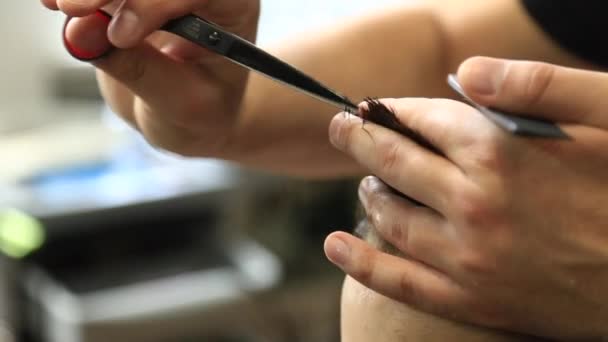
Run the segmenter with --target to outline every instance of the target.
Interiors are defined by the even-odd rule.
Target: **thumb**
[[[468,96],[482,105],[524,115],[560,122],[576,123],[603,128],[608,128],[608,115],[605,114],[608,109],[608,75],[603,73],[580,70],[543,63],[522,61],[514,61],[481,57],[474,57],[464,62],[460,67],[458,73],[458,78]]]

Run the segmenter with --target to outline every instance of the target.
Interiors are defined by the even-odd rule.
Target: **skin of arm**
[[[347,22],[337,24],[329,31],[311,32],[268,49],[273,53],[357,101],[367,96],[388,97],[449,97],[454,96],[444,83],[447,73],[455,71],[460,63],[468,57],[479,55],[516,59],[537,60],[583,68],[594,68],[561,49],[544,34],[528,16],[519,1],[505,0],[444,1],[444,0],[412,2]],[[249,80],[240,114],[227,146],[216,157],[235,161],[252,167],[311,178],[326,178],[361,174],[363,170],[353,161],[333,148],[327,138],[327,126],[337,109],[252,73]]]

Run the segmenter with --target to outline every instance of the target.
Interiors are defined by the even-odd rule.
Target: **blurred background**
[[[0,234],[0,342],[43,341],[59,342],[96,341],[339,341],[339,298],[342,275],[323,258],[322,241],[328,232],[354,226],[357,180],[309,182],[244,171],[233,165],[213,160],[189,160],[155,151],[111,114],[99,97],[92,68],[71,59],[64,50],[60,39],[64,16],[44,9],[38,1],[9,1],[4,4],[1,24],[3,53],[0,65]],[[389,5],[397,0],[305,1],[264,0],[259,39],[262,45]]]

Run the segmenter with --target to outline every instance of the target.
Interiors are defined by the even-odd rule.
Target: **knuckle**
[[[380,167],[382,171],[386,174],[394,174],[401,165],[403,161],[402,159],[401,150],[402,148],[400,143],[396,139],[392,139],[380,147],[381,163]]]
[[[407,220],[398,219],[391,215],[381,214],[376,212],[371,215],[371,220],[375,228],[382,236],[384,238],[404,252],[409,252],[410,244],[408,231],[409,229]]]
[[[225,100],[217,90],[213,89],[207,89],[197,85],[193,85],[184,90],[178,101],[173,106],[171,119],[177,124],[185,128],[196,129],[200,127],[214,128],[217,127],[219,131],[233,123],[234,117],[231,113],[237,112],[241,102]],[[222,115],[219,113],[225,113],[228,115]]]
[[[463,221],[467,226],[471,227],[480,228],[487,225],[489,214],[486,205],[478,201],[466,200],[462,200],[459,207],[460,215]]]
[[[494,144],[491,143],[487,145],[480,148],[473,154],[472,159],[475,164],[479,167],[486,170],[490,170],[497,173],[503,169],[505,162],[499,148]]]
[[[69,15],[75,16],[77,15],[81,15],[85,14],[89,6],[81,1],[67,0],[57,0],[57,7],[62,11]]]
[[[57,1],[55,0],[41,0],[41,3],[46,7],[49,9],[56,10],[58,9]]]
[[[493,304],[489,297],[488,299],[484,290],[473,293],[468,293],[460,304],[468,309],[464,315],[466,320],[474,324],[480,324],[488,327],[497,328],[493,322],[497,321],[498,311],[497,306]]]
[[[361,283],[368,286],[371,282],[373,277],[374,265],[376,254],[375,256],[376,251],[370,248],[365,248],[361,253],[357,259],[352,264],[356,266],[349,272],[352,277],[356,279]]]
[[[476,189],[458,189],[454,198],[456,203],[454,207],[456,212],[453,214],[457,217],[460,217],[463,223],[467,226],[477,228],[488,227],[496,223],[497,214],[497,210],[492,196],[487,196],[482,190]]]
[[[161,122],[157,121],[150,116],[148,116],[146,120],[141,120],[138,123],[139,129],[148,143],[156,148],[171,152],[186,157],[194,157],[200,155],[200,146],[197,136],[185,129]]]
[[[476,285],[480,286],[487,285],[487,280],[492,278],[492,277],[497,271],[495,266],[485,254],[479,251],[470,251],[463,252],[458,258],[458,266],[467,274],[469,279],[475,279]]]
[[[195,8],[191,2],[187,2],[177,1],[150,0],[146,1],[126,1],[124,6],[136,12],[143,17],[160,19],[161,15],[164,18],[173,18],[187,13]]]
[[[422,299],[419,295],[413,278],[408,273],[402,273],[399,278],[399,296],[398,300],[418,308],[422,306]]]
[[[403,252],[413,253],[416,246],[412,246],[412,242],[410,239],[410,220],[408,220],[407,215],[400,214],[391,208],[390,202],[394,200],[394,196],[383,193],[371,195],[369,199],[369,208],[367,212],[368,220],[379,234],[385,239]]]
[[[183,15],[194,10],[196,5],[201,6],[195,2],[191,1],[185,3],[177,1],[169,1],[157,0],[153,2],[149,1],[148,4],[150,12],[162,13],[166,17],[171,18]],[[163,8],[163,11],[158,11],[159,8]]]
[[[553,79],[555,72],[555,66],[543,63],[533,63],[530,68],[529,79],[525,88],[524,86],[525,96],[529,105],[533,105],[537,103],[542,99]]]
[[[482,169],[492,171],[493,174],[503,174],[508,172],[510,163],[507,151],[507,142],[505,138],[504,132],[501,132],[496,129],[492,129],[486,133],[482,138],[481,136],[473,148],[469,148],[470,158],[470,162],[475,166]]]
[[[192,127],[202,123],[203,118],[207,118],[204,108],[209,107],[209,101],[198,94],[186,94],[182,98],[175,111],[173,112],[172,119],[175,123],[184,127]],[[207,124],[209,126],[219,124],[221,120],[218,116],[218,121]]]
[[[368,198],[368,203],[367,214],[371,222],[376,229],[382,231],[384,230],[385,221],[386,219],[385,215],[379,214],[382,212],[386,202],[386,194],[371,193]]]
[[[473,241],[467,243],[466,247],[454,254],[454,266],[461,271],[461,281],[467,284],[467,286],[481,290],[492,288],[496,289],[505,287],[516,286],[511,280],[505,279],[504,274],[508,269],[504,268],[513,263],[513,243],[511,238],[506,234],[499,232],[499,234],[484,235],[484,238],[473,238]]]
[[[408,220],[394,219],[390,223],[386,224],[386,238],[396,245],[397,248],[403,252],[412,255],[417,255],[416,251],[409,234],[409,224]]]
[[[138,56],[134,56],[126,50],[124,51],[117,51],[109,56],[105,59],[100,61],[100,66],[103,66],[104,71],[108,71],[112,76],[129,85],[133,85],[141,82],[146,74],[147,66],[146,59]]]
[[[125,66],[122,74],[126,81],[132,83],[139,83],[144,77],[146,73],[147,64],[144,58],[131,58],[127,60],[123,60]]]
[[[330,137],[333,144],[339,148],[346,150],[348,152],[353,152],[351,147],[352,143],[352,138],[353,130],[351,125],[345,119],[341,118],[335,118],[331,121],[330,128]]]
[[[513,327],[512,321],[509,317],[509,314],[499,305],[494,305],[491,300],[485,300],[487,301],[476,299],[478,300],[471,300],[468,306],[470,309],[470,320],[475,323],[495,329],[508,330]]]
[[[541,102],[546,92],[553,80],[556,70],[556,66],[550,64],[537,62],[522,62],[509,69],[506,78],[506,82],[517,95],[518,99],[528,106],[533,106]]]
[[[406,222],[399,220],[392,222],[390,230],[390,236],[392,240],[396,242],[401,249],[406,252],[410,252],[414,253],[416,252],[411,250],[413,249],[411,245],[408,223],[409,222],[405,221]]]

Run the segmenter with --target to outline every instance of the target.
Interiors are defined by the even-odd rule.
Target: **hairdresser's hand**
[[[336,147],[351,155],[397,191],[429,206],[419,207],[392,191],[376,178],[368,178],[361,183],[360,196],[370,219],[383,237],[401,250],[408,257],[400,258],[381,253],[347,233],[334,233],[326,241],[326,252],[330,259],[363,284],[381,293],[425,311],[478,324],[557,338],[595,338],[608,335],[608,74],[580,71],[542,64],[477,58],[468,61],[460,68],[459,78],[468,94],[479,102],[513,112],[523,113],[558,121],[573,140],[553,140],[513,137],[498,128],[469,106],[449,100],[414,99],[386,100],[404,124],[419,132],[442,151],[443,156],[434,154],[391,131],[369,124],[362,128],[361,120],[336,116],[331,127],[331,138]]]
[[[234,65],[184,40],[165,33],[153,33],[170,19],[190,13],[194,13],[218,23],[248,40],[255,41],[259,11],[259,0],[77,0],[41,0],[48,8],[61,10],[70,16],[86,16],[103,7],[115,16],[107,32],[104,27],[83,19],[72,21],[67,30],[68,40],[76,46],[92,50],[111,43],[120,48],[107,57],[94,63],[100,71],[98,77],[104,97],[113,109],[142,132],[153,145],[187,155],[216,155],[228,144],[231,131],[235,125],[248,76],[245,69]]]

